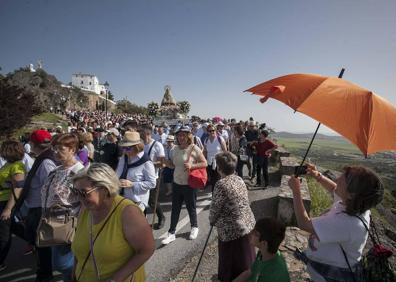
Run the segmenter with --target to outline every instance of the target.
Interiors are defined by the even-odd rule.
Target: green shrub
[[[308,186],[310,194],[311,200],[311,210],[310,212],[312,217],[318,216],[321,214],[330,207],[333,202],[333,200],[331,196],[324,187],[321,186],[315,179],[311,177],[307,177]]]

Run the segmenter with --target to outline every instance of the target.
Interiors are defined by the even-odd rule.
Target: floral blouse
[[[67,168],[60,166],[50,173],[42,188],[41,192],[42,200],[42,208],[49,208],[57,205],[65,207],[70,207],[73,209],[73,213],[77,212],[79,207],[79,200],[77,196],[72,193],[71,189],[73,185],[72,182],[71,177],[85,167],[79,162],[71,167]]]
[[[219,239],[224,242],[237,239],[251,232],[255,225],[255,219],[249,203],[247,188],[243,180],[239,176],[232,174],[234,175],[229,175],[219,180],[216,184],[214,191],[211,205],[209,219],[211,224],[217,227]]]

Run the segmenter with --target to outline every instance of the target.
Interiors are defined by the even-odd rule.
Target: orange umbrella
[[[379,151],[396,150],[396,109],[391,103],[372,92],[340,78],[332,77],[327,77],[310,74],[292,74],[273,79],[255,86],[245,91],[264,97],[259,100],[263,103],[271,98],[281,101],[295,110],[305,114],[324,124],[349,140],[356,145],[362,151],[365,156]]]

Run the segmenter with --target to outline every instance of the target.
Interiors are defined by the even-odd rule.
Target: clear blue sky
[[[71,80],[71,73],[81,72],[96,74],[101,82],[108,81],[116,99],[126,98],[142,106],[153,100],[160,103],[164,86],[170,84],[175,100],[189,100],[192,105],[191,113],[206,117],[218,115],[246,120],[250,116],[279,130],[298,132],[312,132],[316,123],[304,115],[294,113],[286,106],[275,101],[260,105],[257,97],[242,93],[245,89],[271,78],[290,73],[314,73],[336,77],[343,66],[347,69],[343,77],[375,92],[396,104],[394,85],[396,81],[396,0],[380,1],[352,0],[313,1],[229,1],[204,0],[154,1],[88,1],[32,0],[28,1],[0,0],[0,64],[3,74],[42,58],[45,70],[67,84]],[[329,132],[324,127],[321,132]]]

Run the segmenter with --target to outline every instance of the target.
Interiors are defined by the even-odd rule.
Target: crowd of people
[[[28,133],[20,140],[6,140],[0,146],[0,271],[6,268],[6,257],[10,247],[12,231],[27,241],[27,250],[35,250],[37,262],[36,281],[51,281],[54,269],[61,272],[65,281],[145,281],[144,263],[154,254],[155,247],[152,229],[163,229],[167,220],[158,199],[159,191],[163,189],[166,197],[171,197],[172,206],[168,235],[161,241],[164,246],[176,241],[176,230],[183,202],[186,206],[191,224],[190,240],[196,239],[199,232],[197,216],[197,189],[189,185],[189,173],[194,170],[206,168],[209,181],[203,191],[213,194],[208,223],[217,228],[219,257],[218,276],[219,281],[290,281],[287,266],[278,249],[285,236],[285,226],[279,220],[258,215],[256,220],[250,207],[247,187],[244,180],[249,179],[257,186],[266,189],[271,183],[268,171],[268,160],[278,144],[268,138],[270,133],[265,124],[259,124],[252,119],[238,122],[234,119],[217,121],[195,120],[185,124],[155,124],[147,116],[81,111],[67,112],[68,127],[44,128]],[[294,196],[294,209],[299,227],[311,234],[307,251],[300,255],[314,281],[353,281],[353,271],[359,263],[368,234],[362,222],[370,226],[370,209],[383,200],[383,186],[378,176],[371,170],[358,166],[346,167],[343,174],[334,182],[320,173],[315,166],[308,164],[308,171],[323,187],[334,195],[334,204],[328,212],[316,218],[310,218],[303,205],[298,177],[292,176],[289,184]],[[72,242],[46,234],[43,226],[54,218],[61,218],[70,232],[74,234]],[[153,212],[157,222],[151,226],[147,219],[148,212]],[[248,173],[243,175],[246,164]]]

